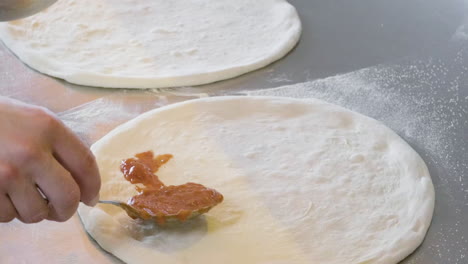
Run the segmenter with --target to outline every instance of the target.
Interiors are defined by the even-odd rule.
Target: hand
[[[57,221],[64,221],[70,218],[76,210],[80,200],[86,204],[92,206],[96,204],[100,187],[100,178],[94,156],[83,142],[75,135],[51,112],[44,108],[28,105],[15,100],[0,97],[0,222],[8,222],[16,218],[25,223],[35,223],[45,219]]]

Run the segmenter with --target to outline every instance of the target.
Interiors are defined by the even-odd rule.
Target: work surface
[[[303,24],[303,36],[297,47],[286,58],[261,70],[233,79],[205,86],[140,91],[81,87],[39,74],[25,66],[4,47],[0,44],[0,94],[50,108],[90,145],[117,125],[148,110],[172,103],[205,96],[224,95],[277,95],[304,98],[313,97],[343,106],[377,119],[396,131],[419,152],[428,165],[436,188],[436,207],[433,222],[426,239],[421,247],[403,263],[422,264],[468,264],[468,7],[466,2],[450,0],[342,1],[296,0],[290,2],[298,8]],[[77,216],[65,223],[46,222],[33,225],[26,225],[16,222],[0,225],[0,263],[120,263],[114,258],[104,253],[88,238]]]

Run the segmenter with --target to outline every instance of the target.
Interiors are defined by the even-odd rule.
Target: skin
[[[25,223],[36,223],[45,219],[59,222],[66,221],[75,213],[80,201],[90,206],[94,206],[99,198],[100,178],[95,159],[86,145],[63,124],[53,113],[44,108],[25,104],[21,102],[0,96],[0,164],[0,222],[8,222],[16,218]],[[56,0],[1,0],[0,5],[0,21],[16,19],[33,14],[52,4]]]
[[[69,219],[76,211],[80,200],[89,206],[94,206],[99,198],[100,177],[94,156],[86,145],[51,112],[45,108],[30,105],[11,99],[0,97],[0,222],[8,222],[16,218],[25,223],[35,223],[46,219],[60,222]]]

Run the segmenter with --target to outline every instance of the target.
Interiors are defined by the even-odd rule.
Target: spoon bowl
[[[162,224],[174,222],[183,222],[190,219],[194,218],[200,215],[209,211],[213,206],[204,207],[187,213],[179,212],[178,214],[168,215],[167,214],[163,215],[152,215],[147,212],[134,207],[126,203],[118,201],[106,200],[100,200],[99,203],[105,204],[109,204],[120,207],[121,209],[125,210],[128,216],[134,219],[150,220],[154,221],[159,224]]]

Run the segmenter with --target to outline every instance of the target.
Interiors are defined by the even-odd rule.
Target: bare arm
[[[0,0],[0,21],[6,21],[11,20],[18,19],[32,15],[48,7],[58,0]]]
[[[100,177],[94,157],[88,147],[48,110],[43,108],[25,104],[21,102],[0,96],[0,222],[8,222],[15,218],[27,223],[39,222],[44,219],[59,221],[65,221],[75,213],[80,200],[89,205],[95,205],[100,187]]]

